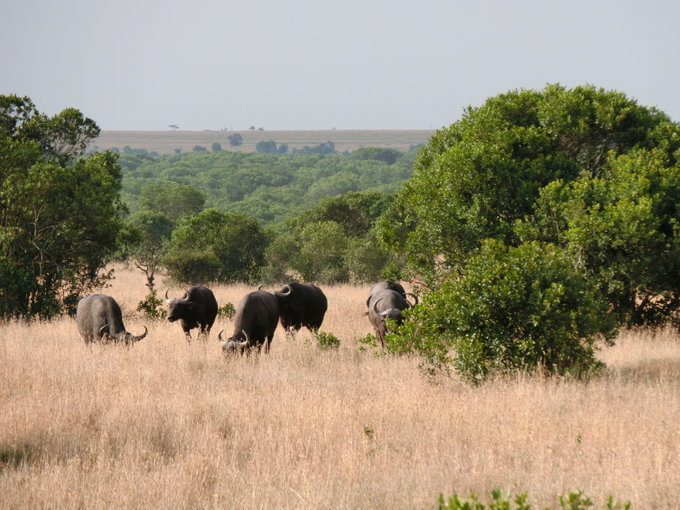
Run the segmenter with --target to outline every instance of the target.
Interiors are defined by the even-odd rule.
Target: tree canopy
[[[411,269],[433,283],[442,274],[459,265],[487,237],[515,243],[514,222],[532,214],[541,189],[555,180],[571,181],[580,177],[597,178],[616,156],[638,148],[650,149],[662,143],[674,145],[672,139],[678,128],[663,113],[640,105],[620,92],[603,90],[590,86],[567,89],[559,85],[549,85],[543,91],[519,90],[489,98],[481,107],[468,108],[460,120],[435,134],[416,160],[413,178],[405,185],[396,208],[405,225],[385,231],[385,236],[394,248],[408,253]]]
[[[0,316],[49,317],[65,311],[72,311],[82,293],[101,284],[108,275],[99,273],[116,249],[117,237],[122,225],[120,217],[124,209],[119,197],[121,174],[116,155],[109,152],[81,158],[87,143],[99,133],[98,126],[75,109],[67,109],[52,117],[39,113],[29,98],[3,94],[0,98],[0,174],[3,184],[0,194]]]

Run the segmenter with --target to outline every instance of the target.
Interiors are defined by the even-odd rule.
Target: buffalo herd
[[[237,305],[234,318],[234,330],[229,338],[223,338],[221,330],[218,335],[218,340],[225,354],[248,352],[252,349],[268,352],[279,321],[286,333],[292,336],[304,326],[315,334],[321,326],[328,307],[328,301],[322,290],[313,284],[289,282],[280,291],[270,292],[260,289],[247,293]],[[79,331],[85,342],[118,343],[130,345],[144,338],[149,330],[145,327],[144,334],[136,335],[128,332],[123,323],[121,309],[113,297],[102,294],[95,294],[82,298],[77,306],[76,321]],[[208,338],[218,312],[217,300],[209,288],[200,285],[189,287],[181,298],[170,298],[166,290],[167,319],[171,322],[179,321],[187,342],[191,341],[191,330],[198,328],[198,337]],[[387,320],[391,319],[399,325],[403,320],[403,310],[418,304],[417,296],[406,292],[403,286],[397,282],[381,281],[372,286],[366,303],[367,309],[366,314],[382,347],[388,326]],[[407,296],[413,297],[413,303],[408,301]]]

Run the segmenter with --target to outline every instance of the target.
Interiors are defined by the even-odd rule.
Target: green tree
[[[352,159],[361,160],[372,160],[381,161],[390,165],[394,164],[398,160],[402,153],[394,149],[375,147],[364,147],[359,149],[358,149],[351,154]]]
[[[163,259],[171,277],[180,282],[195,283],[215,281],[224,283],[229,282],[246,282],[255,280],[264,262],[264,254],[268,241],[267,237],[257,220],[240,215],[222,213],[213,209],[208,209],[196,215],[182,219],[174,230],[167,248],[167,254]]]
[[[214,142],[212,145],[212,152],[218,152],[222,151],[222,147],[220,143],[218,142]]]
[[[588,86],[567,89],[558,85],[549,85],[542,91],[520,90],[490,98],[480,107],[467,109],[461,120],[435,134],[416,160],[413,178],[405,184],[394,212],[400,214],[400,221],[388,225],[383,238],[395,248],[407,254],[411,271],[435,285],[439,278],[463,264],[468,255],[487,237],[517,243],[512,222],[531,214],[540,190],[554,180],[571,181],[581,176],[598,177],[610,159],[637,147],[653,147],[669,137],[669,118],[658,111],[641,106],[621,93]]]
[[[333,221],[326,221],[322,222],[311,223],[304,227],[300,234],[301,247],[298,258],[296,259],[294,268],[300,272],[305,280],[331,283],[347,281],[349,277],[348,271],[345,263],[344,256],[348,246],[348,240],[339,224]]]
[[[3,94],[0,98],[0,174],[3,184],[0,194],[0,308],[0,316],[50,317],[65,311],[73,311],[81,295],[104,282],[110,275],[101,271],[116,249],[117,238],[122,226],[120,218],[124,208],[119,198],[121,174],[116,155],[110,152],[79,158],[89,141],[98,135],[99,129],[93,121],[84,117],[76,109],[68,109],[50,118],[38,112],[29,98]]]
[[[145,274],[147,281],[146,285],[152,294],[155,289],[155,277],[165,250],[165,246],[170,238],[175,224],[163,214],[146,210],[136,212],[130,219],[129,223],[135,233],[130,252],[134,265]]]
[[[243,141],[243,136],[238,133],[234,133],[230,135],[229,134],[228,139],[230,146],[238,146],[242,145]]]
[[[594,179],[586,175],[572,182],[556,181],[542,189],[533,215],[517,225],[519,236],[526,240],[537,239],[558,243],[567,249],[596,283],[623,323],[634,325],[647,324],[654,325],[663,323],[672,318],[680,303],[680,166],[662,149],[639,149],[613,159]]]
[[[285,154],[288,150],[287,144],[282,144],[277,147],[277,143],[272,140],[268,141],[261,141],[256,144],[256,152],[264,154]]]
[[[165,182],[146,185],[141,191],[138,202],[139,209],[154,212],[162,215],[174,222],[185,216],[191,216],[197,214],[203,209],[205,202],[205,196],[195,188],[189,185],[181,184],[174,182]]]

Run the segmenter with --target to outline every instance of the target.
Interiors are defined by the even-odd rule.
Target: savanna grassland
[[[215,338],[220,328],[231,332],[232,322],[219,318],[209,342],[186,342],[178,324],[146,321],[135,313],[135,304],[145,296],[142,276],[120,267],[112,287],[104,289],[121,303],[128,329],[138,334],[146,323],[149,337],[132,347],[85,345],[70,317],[48,322],[0,323],[0,508],[433,508],[439,493],[485,494],[495,488],[528,493],[537,509],[556,504],[557,496],[579,488],[600,504],[611,494],[638,509],[677,509],[680,502],[680,335],[667,329],[659,333],[631,332],[620,334],[616,346],[603,348],[600,355],[609,367],[605,376],[586,383],[561,379],[523,376],[472,387],[452,377],[425,378],[419,370],[417,358],[381,355],[375,350],[360,351],[358,340],[371,330],[363,313],[368,287],[324,286],[330,305],[323,329],[342,339],[339,350],[321,350],[306,331],[291,340],[278,328],[270,354],[224,359]],[[250,288],[243,286],[214,287],[219,304],[236,303]]]
[[[255,152],[257,142],[273,140],[278,144],[287,144],[290,151],[314,146],[331,141],[335,144],[335,150],[340,153],[347,151],[351,152],[362,147],[381,147],[407,151],[412,146],[426,143],[435,131],[429,130],[292,130],[270,131],[266,130],[224,131],[207,130],[199,131],[168,130],[159,131],[104,131],[89,145],[92,150],[105,150],[116,147],[122,150],[126,146],[136,149],[143,149],[160,154],[173,154],[177,148],[184,152],[191,152],[196,144],[210,151],[213,143],[220,143],[223,150],[239,152]],[[239,146],[229,146],[228,136],[236,133],[242,135],[243,143]]]

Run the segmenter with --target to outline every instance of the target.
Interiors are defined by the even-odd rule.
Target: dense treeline
[[[278,222],[296,215],[317,205],[322,199],[350,192],[371,190],[392,193],[398,190],[402,183],[411,177],[415,150],[404,153],[390,149],[366,148],[347,155],[333,154],[312,154],[282,155],[232,152],[226,151],[179,154],[154,158],[144,154],[121,154],[119,161],[123,170],[123,186],[122,197],[133,213],[144,206],[138,202],[146,187],[170,182],[190,186],[202,193],[205,198],[205,207],[225,212],[241,214],[269,223]]]

